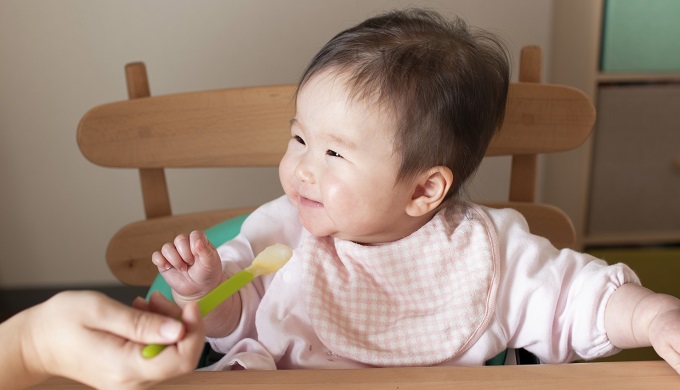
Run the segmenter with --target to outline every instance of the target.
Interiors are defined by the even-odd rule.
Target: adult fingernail
[[[182,327],[181,323],[177,321],[167,321],[161,325],[160,329],[160,333],[163,338],[173,341],[177,339],[181,333]]]

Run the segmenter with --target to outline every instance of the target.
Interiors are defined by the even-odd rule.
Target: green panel
[[[601,70],[605,72],[675,72],[680,71],[680,1],[674,0],[607,0],[605,7],[602,43]]]
[[[669,246],[669,247],[610,248],[587,249],[586,251],[596,257],[601,258],[611,264],[622,262],[630,266],[640,278],[644,286],[656,292],[669,294],[680,298],[680,284],[678,280],[680,276],[680,247]],[[604,361],[656,360],[662,360],[651,347],[626,350],[614,356],[599,360]]]

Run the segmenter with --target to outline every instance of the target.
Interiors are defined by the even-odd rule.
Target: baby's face
[[[351,99],[343,78],[333,73],[324,72],[315,76],[298,92],[296,117],[291,121],[291,138],[286,153],[279,166],[279,175],[284,191],[296,207],[302,223],[306,229],[316,236],[331,236],[362,243],[377,243],[395,240],[402,237],[407,215],[404,208],[412,196],[410,183],[396,181],[401,156],[393,150],[393,137],[396,124],[394,116],[383,106],[376,104],[370,99]]]

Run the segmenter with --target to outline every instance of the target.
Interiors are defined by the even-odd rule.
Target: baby
[[[612,355],[621,349],[653,345],[662,357],[680,371],[680,300],[642,288],[636,275],[622,263],[611,266],[586,254],[555,249],[546,239],[530,234],[525,219],[515,210],[486,208],[462,200],[463,185],[479,165],[492,136],[502,123],[509,80],[509,67],[505,49],[493,35],[469,29],[461,20],[448,21],[432,12],[409,9],[374,17],[338,34],[323,47],[304,72],[297,91],[295,116],[291,121],[291,138],[278,170],[285,195],[260,207],[246,219],[237,238],[215,249],[199,231],[179,236],[151,258],[171,288],[177,304],[198,300],[232,274],[248,266],[256,254],[273,243],[284,243],[295,249],[292,259],[276,274],[257,279],[205,318],[211,347],[226,355],[211,368],[352,368],[381,366],[480,365],[507,348],[526,348],[544,362],[554,363]]]

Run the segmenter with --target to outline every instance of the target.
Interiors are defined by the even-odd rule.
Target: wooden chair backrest
[[[294,115],[294,85],[267,86],[213,90],[151,97],[145,66],[141,62],[126,65],[129,100],[97,106],[86,113],[79,124],[77,138],[81,152],[90,161],[101,166],[139,169],[146,219],[126,225],[113,236],[107,249],[107,262],[114,275],[124,283],[132,285],[150,285],[158,271],[150,260],[151,253],[179,234],[195,229],[204,229],[222,221],[247,212],[254,208],[229,209],[178,215],[172,215],[164,169],[179,167],[221,167],[276,166],[284,153],[289,139],[289,121]],[[540,48],[533,46],[522,49],[519,82],[511,83],[504,124],[487,151],[488,156],[513,155],[509,201],[502,203],[488,203],[493,207],[514,207],[524,214],[533,233],[547,237],[557,247],[571,247],[575,241],[574,229],[568,217],[554,206],[535,204],[537,167],[536,154],[569,150],[582,144],[589,135],[594,122],[595,111],[588,98],[580,91],[571,87],[539,83],[541,63]]]

